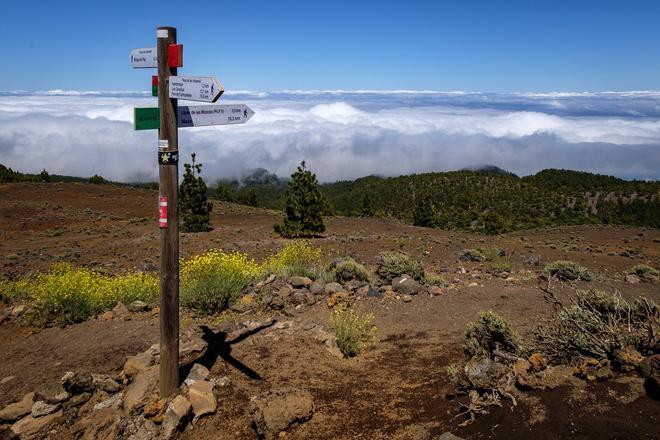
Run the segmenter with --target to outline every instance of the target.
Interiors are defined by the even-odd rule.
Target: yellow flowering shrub
[[[134,273],[113,276],[103,275],[85,267],[75,268],[69,265],[57,265],[51,271],[6,284],[11,296],[15,298],[24,298],[31,302],[36,311],[44,321],[56,320],[59,324],[63,325],[82,321],[106,308],[114,307],[119,301],[127,303],[137,300],[152,302],[158,292],[158,279],[153,275]]]
[[[180,296],[182,305],[196,310],[203,313],[213,313],[223,309],[233,302],[247,285],[263,271],[256,262],[245,255],[237,252],[227,253],[217,250],[212,250],[203,254],[181,262],[180,277]]]
[[[288,277],[296,275],[301,276],[307,276],[312,278],[316,278],[320,272],[321,260],[322,256],[320,248],[313,246],[309,240],[296,240],[288,243],[279,251],[265,260],[263,264],[264,272],[270,272],[282,277]]]
[[[347,357],[355,356],[355,355],[373,342],[377,329],[374,323],[374,316],[371,314],[360,314],[350,307],[339,307],[332,312],[333,330],[337,340],[337,344],[341,352]]]

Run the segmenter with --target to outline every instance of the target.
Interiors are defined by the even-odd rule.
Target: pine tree
[[[373,204],[368,194],[369,193],[365,193],[363,198],[361,207],[360,211],[360,215],[363,217],[373,217],[375,213],[375,208],[374,210]]]
[[[422,194],[418,199],[417,203],[413,212],[413,223],[415,226],[432,227],[437,227],[437,216],[436,211],[429,194]]]
[[[285,196],[285,216],[283,224],[278,224],[274,226],[275,231],[284,237],[312,236],[326,231],[322,216],[329,206],[319,189],[315,174],[306,169],[304,160],[291,177]]]
[[[179,193],[179,210],[182,222],[181,229],[184,232],[204,232],[210,230],[210,213],[212,209],[212,203],[208,201],[207,192],[207,186],[201,175],[202,164],[195,162],[196,156],[194,152],[192,155],[192,164],[184,164],[185,170]]]
[[[41,173],[39,175],[39,180],[43,182],[50,182],[50,176],[46,169],[43,169]]]

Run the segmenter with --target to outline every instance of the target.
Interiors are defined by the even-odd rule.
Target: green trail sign
[[[134,124],[135,130],[141,130],[156,129],[160,128],[160,112],[158,107],[150,107],[148,108],[134,108]]]

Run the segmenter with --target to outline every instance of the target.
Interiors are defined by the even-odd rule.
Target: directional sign
[[[255,113],[247,105],[241,104],[227,104],[221,105],[178,106],[178,127],[193,127],[219,125],[239,124],[247,122]],[[134,125],[136,130],[156,129],[160,128],[160,112],[158,107],[152,107],[148,108],[134,108],[135,121]]]
[[[133,68],[157,68],[157,52],[155,46],[150,48],[140,48],[131,50],[130,58]]]
[[[189,100],[207,102],[215,102],[225,90],[217,79],[213,77],[199,77],[177,76],[171,76],[169,79],[169,92],[170,98],[184,99]]]
[[[239,124],[247,122],[255,113],[246,105],[242,104],[229,105],[229,104],[224,105],[178,106],[178,127],[192,127],[216,125]]]

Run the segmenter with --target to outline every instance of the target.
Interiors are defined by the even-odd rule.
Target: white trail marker
[[[215,102],[221,96],[224,91],[223,87],[216,77],[171,76],[169,79],[169,94],[170,98],[182,99],[205,102]]]
[[[239,124],[247,122],[255,113],[246,104],[225,104],[222,105],[178,106],[178,127],[192,127],[218,125]]]

